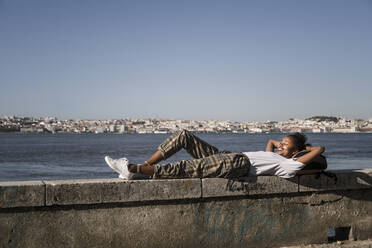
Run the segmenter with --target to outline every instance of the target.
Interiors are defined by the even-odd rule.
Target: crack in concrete
[[[292,202],[291,204],[305,205],[314,206],[321,206],[326,204],[333,203],[337,202],[343,199],[344,197],[345,196],[340,196],[342,197],[332,200],[320,200],[320,202],[318,203],[313,202],[313,204],[311,201],[305,202]]]
[[[47,189],[46,184],[44,180],[40,181],[43,183],[44,187],[44,206],[47,206]]]

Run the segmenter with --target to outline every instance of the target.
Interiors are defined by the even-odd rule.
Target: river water
[[[32,134],[9,133],[0,135],[0,181],[29,180],[73,179],[84,178],[110,178],[118,176],[104,162],[104,156],[109,155],[114,158],[127,157],[134,163],[141,163],[153,153],[161,142],[171,134]],[[317,134],[309,133],[307,141],[313,145],[322,145],[326,147],[325,155],[328,162],[328,169],[347,169],[372,168],[372,133],[360,133],[338,134],[333,133]],[[237,152],[265,150],[266,142],[271,138],[280,139],[286,134],[196,134],[201,138],[222,150]],[[173,161],[192,158],[186,152],[181,151],[167,161]]]

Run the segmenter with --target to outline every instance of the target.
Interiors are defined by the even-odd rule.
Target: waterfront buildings
[[[285,121],[244,122],[209,120],[177,120],[152,118],[138,119],[131,119],[127,118],[110,120],[59,120],[54,117],[39,118],[7,116],[0,119],[0,132],[36,132],[40,133],[44,132],[55,133],[63,132],[72,133],[139,133],[143,134],[150,133],[172,133],[182,129],[186,129],[195,132],[228,133],[277,133],[300,132],[323,133],[336,132],[340,133],[367,132],[372,132],[372,118],[366,121],[359,119],[354,119],[330,117],[314,117],[307,119],[292,119]]]

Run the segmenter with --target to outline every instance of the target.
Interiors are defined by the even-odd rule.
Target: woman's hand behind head
[[[314,147],[310,146],[312,147],[307,147],[306,146],[307,150],[311,150],[308,153],[296,159],[298,160],[295,160],[304,164],[308,164],[316,157],[324,152],[325,148],[322,146],[316,146]]]

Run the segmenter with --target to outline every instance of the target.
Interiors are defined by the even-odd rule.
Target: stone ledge
[[[13,182],[0,182],[0,208],[9,208],[27,206],[43,206],[45,203],[45,184],[41,181],[15,181]]]
[[[372,169],[365,169],[363,170],[354,170],[330,171],[337,175],[338,179],[336,182],[331,178],[321,175],[319,179],[315,179],[315,175],[305,175],[289,179],[284,179],[272,176],[247,177],[236,180],[231,180],[218,178],[192,179],[150,180],[135,180],[131,181],[119,179],[90,179],[68,180],[44,181],[28,181],[0,182],[0,208],[26,207],[60,205],[87,204],[92,204],[122,202],[130,202],[185,199],[217,197],[239,196],[273,194],[287,194],[301,192],[328,191],[372,188]]]
[[[201,184],[200,179],[188,179],[166,180],[133,180],[131,181],[119,179],[87,179],[85,180],[68,180],[46,181],[46,205],[60,205],[83,204],[109,203],[112,202],[134,202],[141,201],[164,200],[168,200],[194,198],[201,198]]]

